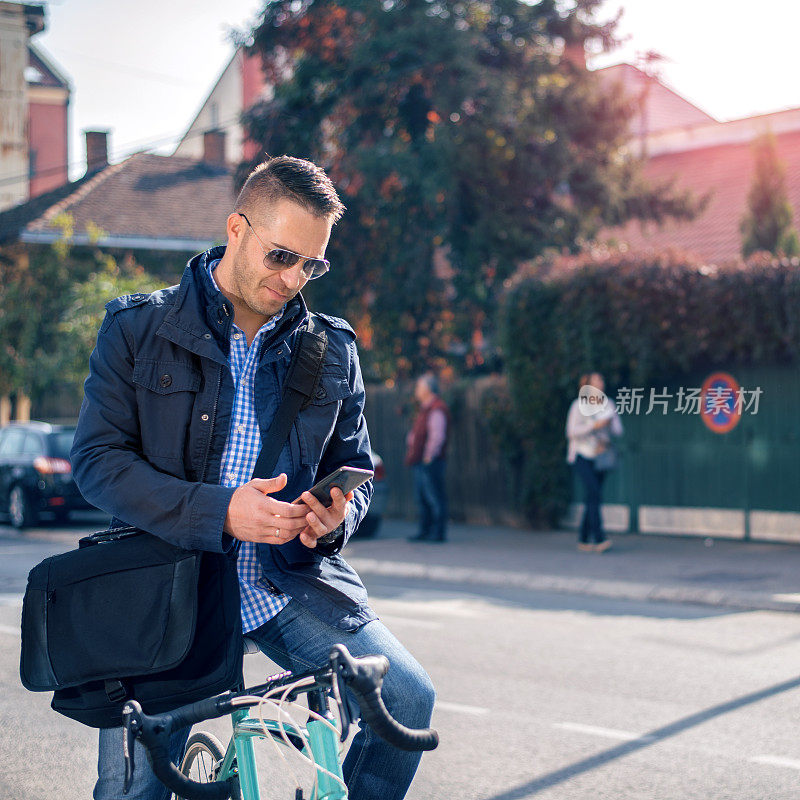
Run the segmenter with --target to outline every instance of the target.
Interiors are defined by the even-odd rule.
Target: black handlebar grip
[[[386,708],[378,689],[372,689],[367,692],[362,692],[351,686],[360,706],[362,720],[370,726],[374,732],[390,744],[399,749],[407,751],[429,751],[438,747],[439,739],[437,731],[429,728],[416,730],[405,727],[394,719]]]
[[[232,783],[235,779],[204,784],[193,781],[180,772],[170,760],[166,748],[162,745],[153,745],[148,749],[152,771],[159,780],[178,797],[184,800],[227,800],[231,797],[234,787]]]
[[[170,728],[174,731],[208,719],[219,718],[230,712],[230,704],[225,702],[226,698],[216,697],[201,700],[164,715],[164,717],[169,716],[171,723]]]

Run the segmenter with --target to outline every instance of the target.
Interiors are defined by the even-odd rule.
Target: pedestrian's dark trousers
[[[578,454],[573,466],[583,485],[585,506],[579,537],[580,543],[599,543],[605,540],[606,536],[603,530],[601,517],[602,487],[605,473],[596,469],[593,461]]]
[[[446,467],[446,459],[441,457],[435,459],[429,464],[420,463],[413,466],[415,494],[420,516],[419,523],[419,537],[442,541],[446,540],[446,528],[448,517],[448,508],[445,479]]]

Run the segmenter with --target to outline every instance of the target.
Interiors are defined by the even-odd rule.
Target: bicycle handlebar
[[[169,758],[169,740],[171,731],[206,720],[223,716],[233,711],[232,694],[228,692],[160,715],[146,715],[136,701],[129,701],[123,710],[126,744],[126,762],[130,760],[130,770],[125,772],[132,777],[133,769],[132,737],[139,737],[147,750],[154,775],[177,796],[186,800],[227,800],[236,790],[236,778],[204,784],[191,780],[183,774]],[[335,680],[342,680],[352,691],[361,709],[361,719],[389,744],[406,751],[434,750],[438,744],[438,733],[431,728],[416,730],[407,728],[392,717],[381,697],[381,685],[390,665],[385,656],[369,656],[354,658],[344,645],[338,644],[331,650],[329,675]],[[129,778],[126,778],[126,795]]]
[[[389,662],[385,656],[372,656],[353,658],[344,645],[335,645],[331,651],[330,660],[334,672],[340,674],[355,696],[361,709],[361,718],[382,738],[390,744],[405,751],[426,751],[435,749],[438,745],[438,733],[431,728],[416,730],[408,728],[396,721],[385,706],[380,691],[383,679],[389,668]]]
[[[186,777],[170,759],[169,744],[172,731],[206,719],[222,716],[228,712],[222,709],[229,695],[223,695],[186,706],[170,713],[150,716],[143,712],[139,703],[135,701],[128,701],[123,709],[125,745],[126,777],[123,795],[127,795],[134,771],[133,756],[133,738],[138,736],[145,746],[154,775],[178,797],[188,800],[228,800],[236,787],[234,777],[223,781],[201,784]]]
[[[192,780],[183,774],[170,759],[168,747],[163,744],[148,748],[151,765],[154,775],[178,797],[187,800],[228,800],[233,794],[234,786],[233,779],[202,784]]]

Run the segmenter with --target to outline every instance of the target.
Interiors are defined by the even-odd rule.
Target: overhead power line
[[[213,128],[205,129],[186,134],[182,133],[169,135],[165,134],[155,139],[150,138],[127,143],[118,148],[124,152],[118,158],[121,161],[136,153],[145,152],[174,141],[179,138],[183,139],[199,137],[210,131],[225,127],[238,121],[238,115],[222,122]],[[36,177],[52,174],[65,170],[69,171],[72,167],[79,167],[85,164],[85,158],[71,162],[64,163],[36,171]],[[29,180],[31,176],[29,172],[13,176],[0,178],[0,186],[12,184],[24,180]]]

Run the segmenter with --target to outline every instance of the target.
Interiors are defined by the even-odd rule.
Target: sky
[[[48,2],[47,30],[33,39],[68,77],[73,89],[70,116],[70,176],[75,179],[85,170],[83,129],[109,129],[112,162],[143,148],[166,154],[173,150],[232,55],[231,29],[247,29],[261,8],[261,0],[63,0]],[[800,83],[796,58],[800,4],[795,0],[762,0],[758,4],[741,0],[606,0],[601,13],[612,18],[623,7],[618,33],[626,42],[614,52],[595,57],[591,63],[595,68],[624,61],[635,63],[639,54],[653,50],[665,57],[659,66],[661,80],[719,121],[800,106]]]

